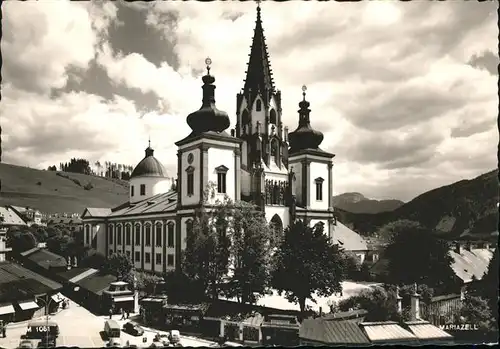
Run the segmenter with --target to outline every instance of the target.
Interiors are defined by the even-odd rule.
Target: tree
[[[345,270],[346,278],[353,280],[359,280],[360,277],[361,265],[357,256],[353,253],[349,251],[343,251],[344,255],[345,265]]]
[[[106,266],[107,260],[106,256],[94,250],[89,250],[91,251],[88,251],[86,256],[85,256],[81,259],[80,264],[81,267],[85,267],[92,268],[100,270],[104,270]]]
[[[227,218],[230,214],[230,210],[229,201],[227,197],[222,201],[217,201],[215,207],[209,210],[204,207],[209,197],[213,197],[213,187],[208,187],[204,194],[203,204],[196,214],[193,223],[192,228],[188,230],[186,240],[186,248],[183,255],[182,268],[186,275],[195,281],[197,281],[204,292],[211,295],[212,299],[217,299],[221,291],[221,286],[228,272],[229,262],[229,253],[230,239],[227,234]]]
[[[419,228],[420,224],[414,221],[404,219],[391,222],[381,227],[377,232],[377,234],[382,241],[389,243],[393,241],[394,237],[401,233],[404,233],[409,230]]]
[[[73,251],[70,250],[73,248],[74,241],[70,236],[61,234],[62,235],[56,235],[46,240],[46,245],[48,250],[56,254],[67,257],[70,256],[74,256]]]
[[[174,271],[166,273],[164,276],[165,284],[165,290],[168,297],[168,301],[174,304],[177,303],[184,303],[193,304],[202,302],[205,298],[205,291],[200,285],[200,281],[191,279],[191,278],[181,271]]]
[[[471,295],[467,294],[464,299],[460,313],[461,317],[464,323],[474,324],[478,326],[480,330],[486,331],[494,329],[496,325],[496,322],[491,311],[487,300],[479,296]]]
[[[498,246],[494,252],[492,257],[489,263],[488,269],[485,273],[481,280],[474,282],[470,282],[473,286],[471,291],[471,295],[477,296],[487,301],[490,310],[495,320],[495,323],[498,323],[498,301],[499,297],[498,286],[498,271],[499,273]]]
[[[413,226],[400,234],[394,236],[393,240],[387,247],[384,254],[384,258],[388,259],[387,276],[389,283],[394,284],[425,284],[433,288],[442,292],[454,285],[455,275],[451,267],[453,260],[449,253],[448,245],[443,241],[435,237],[432,231],[418,227]]]
[[[264,294],[268,285],[270,276],[269,271],[270,257],[273,245],[270,243],[271,239],[271,231],[266,221],[264,213],[258,210],[257,206],[244,202],[239,202],[232,205],[232,216],[230,221],[231,241],[231,264],[230,268],[232,276],[229,279],[228,296],[235,296],[243,303],[254,303],[257,299],[258,295]]]
[[[360,294],[340,301],[337,306],[339,310],[344,311],[351,309],[363,309],[367,311],[365,318],[366,321],[397,321],[401,320],[401,316],[398,312],[396,295],[394,291],[385,289],[379,286],[376,286],[369,289],[365,289],[360,292]]]
[[[272,278],[272,286],[277,289],[280,295],[284,292],[287,299],[292,302],[299,303],[301,312],[304,313],[306,299],[314,300],[312,294],[316,293],[321,296],[329,296],[335,292],[339,292],[343,289],[341,283],[345,276],[345,267],[346,263],[343,259],[343,254],[337,245],[332,245],[329,238],[323,233],[324,225],[320,223],[311,228],[301,221],[297,221],[285,230],[285,236],[275,254]]]
[[[132,276],[135,276],[135,285],[136,289],[145,293],[146,294],[154,294],[156,290],[156,286],[159,282],[163,280],[163,278],[159,276],[154,274],[141,271],[134,271]]]
[[[33,233],[26,229],[27,230],[12,229],[11,227],[6,234],[7,238],[7,246],[11,247],[14,253],[21,253],[37,246],[37,241]]]
[[[103,270],[111,274],[116,276],[120,280],[130,279],[129,278],[133,270],[133,265],[131,261],[125,254],[119,252],[113,254],[107,258]]]

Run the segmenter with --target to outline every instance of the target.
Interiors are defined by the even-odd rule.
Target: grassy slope
[[[69,179],[59,176],[54,172],[40,170],[6,164],[0,164],[0,177],[2,184],[0,195],[0,205],[13,205],[34,207],[46,213],[65,212],[73,212],[82,213],[86,207],[114,207],[128,200],[128,181],[110,180],[99,177],[73,173],[60,173],[69,177]],[[90,181],[94,187],[90,190],[86,190],[82,187]],[[81,185],[76,184],[72,179],[78,180]],[[36,184],[41,181],[41,185]]]

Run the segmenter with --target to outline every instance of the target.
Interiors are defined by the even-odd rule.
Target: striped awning
[[[15,313],[15,310],[12,304],[8,305],[6,305],[0,306],[0,315],[12,314]]]
[[[28,310],[35,309],[39,308],[38,304],[36,302],[32,301],[29,301],[25,302],[19,303],[19,307],[23,310]]]
[[[132,301],[134,300],[134,296],[117,296],[119,297],[114,297],[114,302],[119,302]]]

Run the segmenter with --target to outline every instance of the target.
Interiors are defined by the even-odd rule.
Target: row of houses
[[[82,221],[80,218],[80,214],[76,213],[70,214],[45,214],[36,209],[30,207],[26,207],[11,205],[7,205],[9,206],[4,206],[4,209],[10,210],[18,216],[22,220],[25,225],[30,226],[34,225],[45,226],[63,225],[67,226],[69,230],[76,232],[82,230]]]

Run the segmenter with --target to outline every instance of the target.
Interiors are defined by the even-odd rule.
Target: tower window
[[[258,99],[256,103],[256,111],[258,111],[258,112],[262,110],[262,103],[260,99]]]
[[[190,166],[186,169],[187,177],[187,195],[190,196],[194,194],[194,167]]]
[[[151,228],[148,224],[148,226],[146,226],[145,237],[145,244],[146,246],[150,246],[151,244]]]
[[[220,165],[215,169],[217,174],[217,189],[218,193],[226,193],[226,175],[229,169],[225,166],[224,165]]]
[[[275,124],[276,126],[277,122],[276,112],[273,108],[270,112],[270,123]]]
[[[141,196],[145,196],[146,194],[146,188],[145,184],[141,184],[140,187],[140,194]]]
[[[316,189],[316,200],[318,201],[322,201],[323,191],[323,185],[324,179],[320,177],[315,179]]]
[[[133,198],[134,194],[134,186],[131,186],[131,195]]]
[[[167,246],[170,247],[174,247],[174,225],[173,223],[169,223],[168,226]]]

